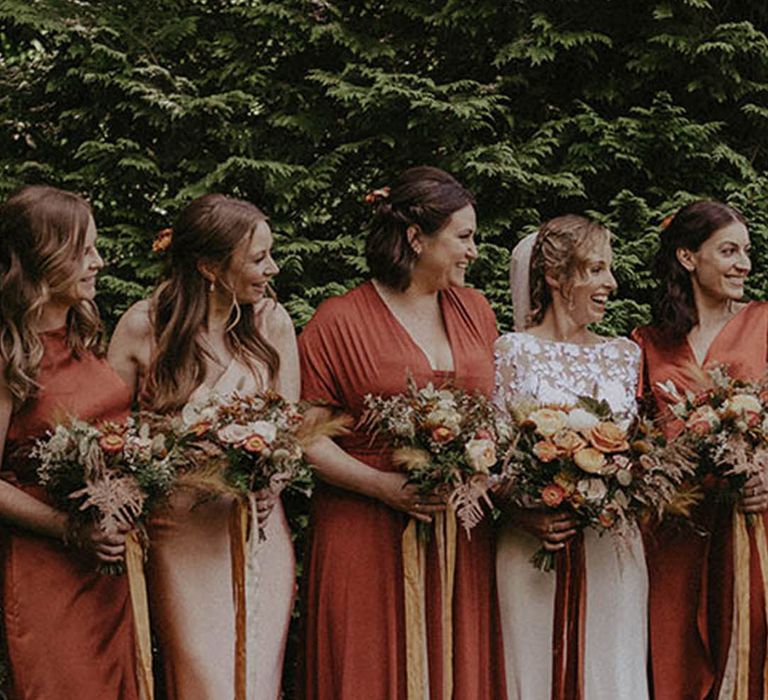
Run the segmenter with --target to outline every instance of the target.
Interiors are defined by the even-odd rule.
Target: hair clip
[[[160,230],[155,237],[152,244],[152,253],[161,253],[166,251],[171,245],[173,234],[173,229],[169,227]]]
[[[667,229],[668,227],[672,222],[675,217],[675,214],[672,214],[665,216],[661,223],[661,230],[663,231]]]
[[[372,190],[372,191],[365,195],[364,201],[368,204],[372,204],[376,203],[379,199],[388,199],[390,192],[390,186],[386,186],[379,189]]]

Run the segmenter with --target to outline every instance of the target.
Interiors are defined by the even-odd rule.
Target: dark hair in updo
[[[546,278],[548,276],[557,280],[568,293],[578,275],[583,272],[588,261],[590,251],[594,246],[610,242],[610,233],[607,228],[598,222],[579,215],[568,214],[548,220],[540,228],[531,254],[530,269],[530,296],[531,308],[525,327],[535,326],[542,322],[545,314],[552,301],[552,293]]]
[[[746,222],[741,213],[729,206],[719,202],[702,200],[686,205],[678,211],[661,234],[660,245],[653,262],[653,270],[659,282],[653,302],[653,322],[662,339],[668,344],[675,345],[683,340],[698,321],[698,316],[689,272],[678,261],[676,253],[681,248],[696,252],[712,234],[734,222],[740,222],[746,226]]]
[[[441,229],[452,214],[468,205],[476,204],[473,195],[448,173],[435,167],[417,166],[406,170],[398,176],[387,195],[375,197],[374,214],[369,229],[365,250],[366,260],[372,275],[377,280],[398,291],[404,291],[410,285],[412,270],[417,257],[407,238],[407,228],[415,224],[425,235],[432,236]]]

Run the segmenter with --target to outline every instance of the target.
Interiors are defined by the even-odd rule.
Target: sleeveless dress
[[[622,540],[587,528],[584,532],[586,563],[586,591],[583,669],[585,700],[643,700],[649,697],[647,678],[647,576],[642,541],[639,530]],[[636,414],[636,393],[640,355],[637,345],[621,337],[590,346],[539,339],[525,332],[504,334],[496,343],[496,388],[494,400],[502,414],[519,399],[530,399],[547,404],[573,405],[581,395],[607,401],[613,410],[627,425]],[[551,697],[554,606],[556,587],[556,573],[538,571],[529,560],[542,543],[535,537],[513,524],[502,524],[497,543],[497,572],[509,700],[547,700]]]
[[[3,532],[2,583],[2,611],[12,678],[12,697],[18,700],[51,700],[57,698],[76,698],[80,700],[138,700],[139,694],[137,683],[132,611],[126,578],[97,574],[94,561],[66,548],[56,540],[6,525]],[[48,502],[43,488],[37,485],[36,464],[26,457],[36,438],[68,416],[90,421],[122,421],[128,416],[132,393],[107,363],[87,351],[77,359],[67,345],[65,328],[41,334],[45,350],[37,379],[42,386],[36,399],[11,418],[4,451],[3,477],[34,497]]]
[[[694,534],[687,528],[662,525],[646,537],[650,588],[650,653],[655,699],[661,700],[732,700],[736,640],[732,638],[734,584],[732,522],[732,507],[716,502],[711,498],[704,501],[694,512],[696,520],[710,534],[706,537]],[[652,327],[638,328],[632,335],[643,348],[645,391],[651,394],[657,413],[672,436],[680,427],[669,420],[667,395],[660,390],[658,383],[672,380],[680,391],[697,390],[701,385],[701,369],[726,364],[731,375],[744,380],[762,379],[768,367],[768,303],[751,302],[730,319],[713,341],[700,367],[687,341],[672,347],[664,345]],[[768,637],[763,578],[760,570],[754,528],[747,528],[751,553],[749,577],[750,600],[749,671],[748,700],[763,700],[768,694],[762,673],[766,662]],[[768,526],[768,512],[758,515]]]
[[[179,490],[172,497],[170,507],[152,520],[150,531],[150,552],[147,575],[153,626],[158,639],[165,677],[167,700],[222,700],[234,697],[235,619],[231,574],[229,521],[235,501],[231,496],[199,502],[199,495],[189,490]],[[283,660],[294,596],[294,554],[287,522],[282,504],[279,498],[265,525],[265,542],[251,536],[246,559],[247,657],[247,695],[250,700],[277,700],[280,696]],[[256,393],[266,386],[265,377],[255,377],[250,368],[233,359],[223,374],[212,387],[199,386],[188,403],[203,403],[212,392],[224,396],[236,392],[247,395]]]
[[[312,500],[302,604],[303,637],[299,653],[303,667],[300,678],[302,697],[311,700],[402,700],[407,697],[405,613],[401,540],[409,516],[366,496],[318,482]],[[404,392],[409,371],[419,386],[449,384],[491,395],[493,384],[492,344],[497,334],[493,312],[484,297],[473,289],[452,288],[439,292],[440,305],[454,360],[454,373],[434,372],[423,352],[385,304],[370,281],[347,293],[323,302],[299,338],[303,398],[360,417],[366,393],[389,395]],[[496,604],[491,527],[487,519],[472,530],[471,541],[459,530],[453,606],[453,700],[499,700],[505,697],[503,662]],[[426,608],[427,664],[429,671],[429,692],[423,700],[443,700],[441,598],[439,570],[433,536],[427,556]],[[372,443],[369,435],[353,431],[337,440],[343,450],[377,470],[394,471],[390,449],[381,442]]]

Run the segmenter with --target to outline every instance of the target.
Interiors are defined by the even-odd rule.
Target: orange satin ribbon
[[[140,696],[141,700],[152,700],[153,694],[152,652],[148,603],[146,583],[144,571],[144,550],[137,530],[132,530],[126,537],[126,543],[125,564],[133,615],[135,643],[136,649],[136,670]]]
[[[580,531],[556,557],[556,582],[555,609],[553,627],[553,646],[552,687],[551,700],[583,700],[584,622],[586,590],[585,549],[583,532]]]
[[[246,700],[247,673],[246,612],[246,586],[245,582],[246,560],[246,549],[249,525],[249,504],[238,498],[233,507],[230,520],[230,542],[232,587],[235,617],[235,653],[234,666],[235,670],[234,689],[234,700]]]

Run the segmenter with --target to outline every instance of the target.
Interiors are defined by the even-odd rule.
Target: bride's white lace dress
[[[647,575],[642,541],[638,531],[623,540],[588,529],[585,533],[586,583],[584,700],[648,700],[647,680]],[[574,404],[581,395],[607,401],[623,421],[629,423],[637,411],[635,398],[641,351],[632,341],[620,338],[589,345],[543,340],[524,332],[503,334],[496,342],[496,404],[503,413],[511,403],[527,397],[541,403]],[[548,700],[551,694],[552,656],[552,629],[554,616],[555,574],[537,571],[529,561],[541,542],[520,528],[503,523],[497,546],[497,573],[509,700]]]

